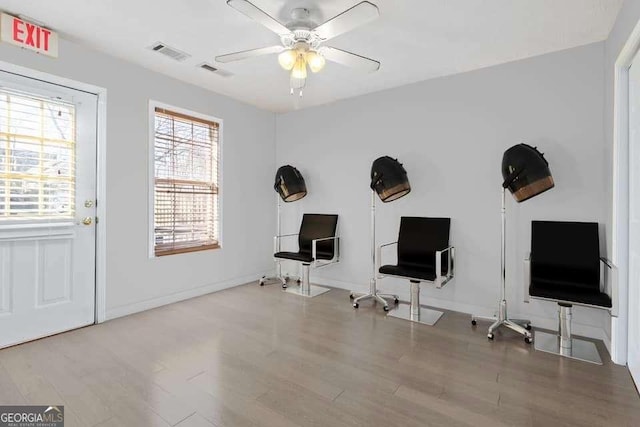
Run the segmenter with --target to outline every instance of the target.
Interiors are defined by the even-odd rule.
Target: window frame
[[[77,187],[77,153],[78,133],[77,120],[78,122],[76,99],[73,95],[62,91],[57,91],[55,88],[35,86],[11,80],[7,80],[11,88],[18,92],[23,92],[25,96],[33,95],[37,98],[40,97],[44,99],[49,98],[54,101],[58,101],[69,104],[74,106],[75,114],[75,125],[74,145],[76,145],[73,150],[74,158],[73,162],[74,174],[73,184],[74,192],[73,203],[77,202],[75,194]],[[35,217],[13,216],[5,217],[0,214],[0,226],[5,227],[25,227],[62,224],[63,225],[75,223],[77,215],[77,206],[74,205],[70,216],[49,217]],[[54,85],[54,83],[49,83],[49,86]]]
[[[222,249],[223,245],[223,153],[224,126],[223,120],[208,114],[201,113],[150,99],[148,113],[148,196],[148,238],[149,258],[163,258],[167,256],[202,252]],[[205,121],[214,122],[218,124],[218,166],[217,199],[218,210],[217,214],[218,220],[218,234],[217,245],[208,245],[200,247],[190,247],[167,252],[162,254],[156,254],[155,249],[155,123],[156,109],[164,109],[182,115]]]

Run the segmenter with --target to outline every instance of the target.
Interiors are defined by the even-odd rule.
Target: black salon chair
[[[577,305],[612,310],[612,299],[603,289],[601,281],[601,263],[611,274],[605,274],[605,281],[609,276],[613,280],[612,289],[616,287],[615,280],[616,270],[612,263],[600,256],[598,223],[546,221],[532,221],[531,248],[530,256],[525,260],[525,276],[528,287],[528,294],[531,298],[556,302],[559,307],[559,330],[556,335],[537,331],[535,335],[535,349],[598,364],[602,363],[595,344],[591,342],[572,338],[571,333],[572,306]]]
[[[298,234],[276,236],[274,240],[274,248],[280,248],[280,239],[298,236],[298,252],[290,252],[282,251],[274,253],[275,261],[288,260],[298,262],[302,265],[302,279],[299,287],[289,288],[285,280],[282,287],[289,292],[308,297],[316,296],[328,291],[328,288],[310,285],[309,280],[309,273],[310,267],[318,268],[339,262],[339,237],[336,236],[338,215],[316,214],[304,214],[300,230]]]
[[[378,249],[377,259],[381,260],[382,248],[397,244],[397,265],[384,265],[379,268],[379,273],[384,277],[395,277],[408,279],[410,283],[410,304],[400,304],[387,315],[430,325],[434,325],[444,313],[420,307],[420,282],[430,282],[435,284],[436,288],[440,288],[454,277],[454,264],[455,248],[449,245],[450,219],[444,218],[402,217],[400,227],[398,241],[382,245]]]

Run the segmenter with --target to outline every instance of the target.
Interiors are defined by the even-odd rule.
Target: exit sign
[[[4,42],[37,52],[46,55],[54,57],[58,57],[58,35],[53,31],[22,19],[2,12],[0,19],[0,40]]]

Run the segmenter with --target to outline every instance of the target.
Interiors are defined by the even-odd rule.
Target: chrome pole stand
[[[571,324],[572,314],[572,308],[571,304],[567,304],[559,303],[559,326],[558,333],[553,334],[537,331],[536,333],[535,350],[556,354],[560,356],[600,365],[602,365],[602,359],[601,359],[596,346],[593,342],[572,338]]]
[[[287,285],[288,277],[282,277],[282,271],[281,262],[277,261],[276,264],[276,276],[272,277],[262,276],[259,280],[259,285],[264,286],[268,282],[275,282],[280,283],[284,289]],[[278,193],[276,191],[277,207],[277,236],[281,236],[281,199]],[[274,248],[275,253],[280,251],[280,240],[276,238],[277,242]]]
[[[531,332],[531,323],[529,320],[517,319],[509,319],[507,313],[506,288],[506,228],[505,189],[503,186],[502,191],[502,200],[501,215],[502,219],[501,236],[501,300],[499,306],[497,318],[472,315],[471,323],[475,326],[478,320],[491,320],[495,322],[489,327],[487,336],[489,340],[494,340],[494,332],[502,326],[507,327],[524,336],[525,343],[533,343],[533,338]]]
[[[375,213],[375,192],[372,188],[371,195],[371,220],[370,224],[371,248],[372,270],[369,293],[365,294],[357,294],[353,292],[350,293],[350,298],[354,308],[358,308],[361,301],[371,299],[382,304],[384,311],[388,312],[390,310],[388,300],[392,300],[396,305],[399,301],[399,297],[396,295],[379,293],[377,290],[377,270],[376,253],[375,222],[376,218]]]

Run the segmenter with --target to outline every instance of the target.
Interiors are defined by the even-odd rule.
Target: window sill
[[[178,254],[204,251],[216,249],[220,249],[220,245],[218,243],[214,244],[189,247],[173,249],[164,249],[158,250],[156,249],[154,253],[155,257],[159,257]]]

